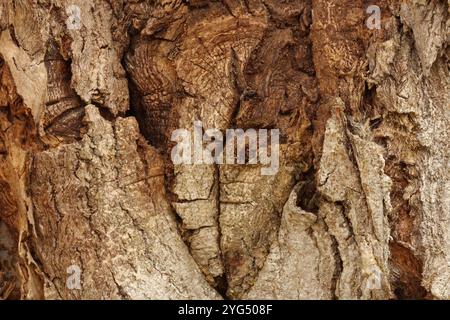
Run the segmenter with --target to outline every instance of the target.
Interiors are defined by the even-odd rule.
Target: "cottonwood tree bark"
[[[0,3],[0,293],[1,299],[300,299],[450,299],[449,91],[448,52],[449,2],[444,0],[225,0],[219,1],[183,0],[5,0]],[[171,160],[171,133],[178,128],[191,129],[194,121],[201,120],[205,128],[280,129],[280,170],[273,176],[260,175],[261,165],[174,165]],[[365,10],[372,4],[380,9],[379,29],[370,28],[378,12]]]

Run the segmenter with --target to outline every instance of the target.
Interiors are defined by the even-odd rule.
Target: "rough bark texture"
[[[2,0],[0,10],[0,299],[450,299],[450,152],[449,1],[443,0],[226,0],[219,1],[183,0]],[[280,170],[273,176],[260,175],[260,165],[174,165],[170,158],[172,130],[191,127],[194,120],[201,120],[205,128],[276,128],[280,130]],[[378,5],[381,10],[381,30],[366,27],[368,5]],[[67,287],[68,268],[74,264],[81,269],[81,289]],[[79,27],[73,28],[69,6],[79,7]]]

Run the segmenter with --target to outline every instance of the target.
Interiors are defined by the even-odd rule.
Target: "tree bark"
[[[189,0],[128,1],[124,0],[4,0],[0,5],[0,299],[450,299],[450,182],[449,178],[450,82],[448,68],[449,2],[444,0],[288,0]],[[201,165],[175,164],[171,161],[172,133],[177,129],[191,129],[195,120],[223,132],[230,128],[280,129],[280,167],[275,175],[260,175],[261,165],[205,164]],[[369,28],[369,4],[380,8],[380,29]]]

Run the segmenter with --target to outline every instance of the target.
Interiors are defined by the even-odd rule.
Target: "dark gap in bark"
[[[414,178],[409,175],[408,170],[408,165],[395,157],[387,157],[385,170],[387,175],[392,179],[393,183],[391,191],[391,200],[395,209],[390,218],[392,240],[390,243],[390,251],[391,253],[389,261],[392,272],[391,283],[394,292],[398,299],[421,299],[426,298],[427,294],[426,289],[422,287],[422,276],[423,262],[416,256],[412,250],[404,245],[410,243],[415,229],[415,223],[416,215],[408,199],[404,199],[404,190]]]
[[[422,263],[414,254],[410,249],[397,242],[390,242],[390,250],[391,254],[390,261],[394,279],[392,283],[394,292],[398,299],[425,299],[427,296],[427,290],[421,286],[422,276]]]
[[[227,295],[228,290],[229,288],[228,281],[226,273],[225,273],[220,276],[216,277],[214,277],[214,280],[216,284],[215,288],[220,295],[226,300],[231,300]]]
[[[93,102],[91,103],[96,106],[99,111],[100,115],[105,119],[112,123],[114,123],[117,117],[110,111],[110,109],[97,103]],[[118,116],[120,116],[119,114]]]
[[[337,286],[341,275],[343,270],[343,262],[342,258],[340,254],[338,241],[337,241],[336,237],[331,234],[328,229],[328,227],[325,222],[325,228],[327,232],[330,236],[332,243],[332,248],[334,253],[335,267],[331,283],[331,293],[333,297],[333,300],[338,300],[337,292]]]
[[[426,289],[422,287],[422,262],[407,245],[411,243],[415,227],[416,214],[413,208],[410,204],[410,199],[404,199],[404,190],[415,178],[409,174],[410,168],[397,156],[389,153],[390,145],[394,142],[387,136],[383,134],[385,127],[399,126],[406,131],[410,131],[411,135],[415,134],[416,128],[410,129],[400,122],[390,123],[392,119],[390,112],[386,108],[378,99],[376,86],[369,87],[366,81],[365,85],[364,100],[365,113],[369,121],[369,126],[373,136],[373,141],[383,147],[386,151],[385,162],[385,174],[391,178],[393,183],[390,195],[394,210],[389,216],[389,223],[391,227],[391,233],[392,239],[389,245],[390,249],[390,254],[389,261],[391,272],[390,282],[395,296],[399,299],[423,299],[427,297],[427,293]],[[415,123],[413,119],[409,119],[408,115],[407,122]],[[398,26],[402,25],[399,20]]]
[[[301,186],[298,192],[297,201],[297,206],[306,211],[317,214],[319,210],[320,200],[320,196],[318,191],[316,187],[316,173],[312,167],[311,167],[309,171],[303,174],[300,180],[301,181]]]

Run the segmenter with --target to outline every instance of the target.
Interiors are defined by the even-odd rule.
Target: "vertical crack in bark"
[[[222,234],[220,222],[221,211],[220,196],[221,192],[220,183],[220,171],[218,165],[215,165],[215,180],[218,185],[216,198],[217,214],[216,220],[218,232],[217,243],[219,249],[220,259],[224,267],[223,274],[218,277],[214,278],[216,285],[216,290],[221,294],[224,299],[230,299],[227,295],[228,290],[229,286],[227,278],[227,271],[225,261],[223,254],[223,249],[221,244]]]
[[[343,263],[339,250],[339,248],[337,240],[333,235],[331,235],[332,241],[332,248],[334,252],[335,264],[335,268],[332,280],[331,287],[331,294],[334,300],[336,300],[339,298],[337,294],[338,282],[339,284],[340,279],[343,269]]]

